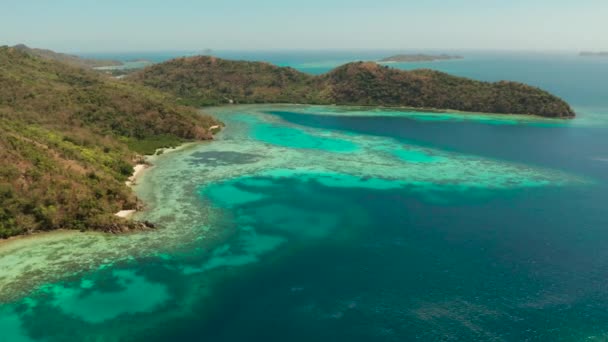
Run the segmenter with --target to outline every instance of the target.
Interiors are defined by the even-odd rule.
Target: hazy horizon
[[[171,51],[197,51],[209,48],[216,50],[422,50],[593,51],[608,50],[608,43],[603,36],[608,30],[608,3],[600,0],[582,0],[577,2],[540,0],[489,4],[480,0],[432,0],[422,3],[409,1],[379,0],[372,4],[364,1],[312,0],[305,3],[289,4],[276,0],[264,0],[253,3],[240,0],[206,3],[189,0],[171,4],[158,0],[134,0],[127,4],[113,0],[104,2],[67,0],[49,2],[38,0],[25,1],[7,0],[3,6],[4,17],[0,24],[3,37],[2,45],[25,44],[29,46],[73,53]]]
[[[313,48],[300,48],[296,47],[288,48],[266,48],[262,49],[248,48],[231,48],[215,49],[212,47],[205,47],[197,49],[164,49],[160,47],[156,49],[142,49],[132,50],[120,49],[94,50],[83,50],[76,47],[68,49],[53,48],[53,47],[28,44],[23,42],[7,44],[0,42],[0,46],[14,46],[22,44],[30,48],[47,49],[55,52],[85,56],[106,55],[135,54],[153,54],[157,53],[186,54],[204,54],[206,49],[214,53],[225,52],[250,52],[255,53],[274,52],[279,53],[283,52],[288,53],[300,52],[304,53],[327,52],[369,52],[418,53],[462,53],[467,52],[476,53],[515,53],[548,54],[552,53],[557,54],[568,54],[584,52],[601,52],[608,51],[608,49],[517,49],[501,49],[497,48],[493,49],[473,48],[428,48],[406,47],[402,48],[398,47],[374,48]]]

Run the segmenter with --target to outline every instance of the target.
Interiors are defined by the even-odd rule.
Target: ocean
[[[135,218],[157,222],[159,230],[125,235],[63,232],[0,244],[0,341],[547,341],[604,341],[608,339],[608,210],[608,60],[564,53],[462,52],[463,60],[390,65],[402,69],[431,68],[490,82],[505,79],[525,82],[551,91],[571,103],[579,116],[569,121],[520,116],[422,112],[406,109],[287,105],[235,106],[203,109],[227,124],[214,142],[194,144],[152,158],[153,168],[147,171],[134,190],[148,207]],[[214,52],[221,58],[264,60],[318,75],[347,61],[380,59],[392,51],[258,52]],[[160,61],[186,53],[156,53],[152,54],[98,54],[94,56],[126,60],[140,58]]]

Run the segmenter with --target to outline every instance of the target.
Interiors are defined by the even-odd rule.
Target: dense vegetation
[[[0,238],[36,231],[60,228],[118,230],[138,226],[112,215],[119,210],[136,208],[138,202],[124,182],[132,172],[132,166],[140,153],[188,140],[212,138],[206,129],[216,123],[212,118],[198,114],[195,109],[174,104],[175,98],[142,86],[112,79],[96,73],[54,61],[40,58],[14,48],[0,47],[0,160]]]
[[[51,50],[44,49],[32,48],[22,44],[14,46],[14,48],[23,52],[46,59],[54,60],[60,62],[83,68],[90,68],[112,66],[119,66],[123,64],[122,62],[114,60],[103,60],[82,58],[77,56],[55,52]]]
[[[232,103],[302,102],[309,93],[313,78],[294,69],[277,67],[268,63],[224,60],[213,57],[193,57],[176,59],[145,68],[143,72],[136,72],[128,76],[127,78],[161,90],[171,92],[180,96],[184,103],[201,106]]]
[[[543,90],[520,83],[503,81],[495,83],[481,82],[429,70],[402,71],[370,62],[349,63],[321,76],[314,76],[302,73],[290,68],[274,66],[266,63],[221,60],[217,58],[201,56],[177,59],[151,66],[128,76],[130,80],[175,94],[186,104],[205,105],[214,105],[230,103],[290,103],[395,106],[459,110],[463,111],[514,114],[530,114],[551,117],[571,117],[575,114],[567,103]]]
[[[494,83],[482,82],[454,76],[433,70],[425,70],[404,71],[380,66],[374,63],[352,63],[341,67],[321,77],[324,84],[331,88],[332,102],[339,104],[402,106],[457,110],[471,112],[515,114],[529,114],[550,117],[571,117],[575,114],[568,104],[554,95],[540,89],[520,83],[503,81]]]

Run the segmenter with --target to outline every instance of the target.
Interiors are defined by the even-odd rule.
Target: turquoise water
[[[608,97],[597,96],[607,89],[602,68],[592,71],[559,54],[536,66],[513,57],[449,64],[436,64],[438,68],[458,68],[474,77],[483,70],[488,79],[509,71],[516,78],[540,67],[529,77],[564,92],[582,116],[572,121],[449,113],[425,113],[408,110],[277,105],[229,107],[206,109],[228,125],[214,142],[193,145],[152,158],[155,167],[146,172],[135,190],[149,207],[137,217],[157,222],[159,230],[119,236],[65,232],[0,244],[0,341],[337,341],[523,341],[602,341],[608,339],[608,268],[606,203],[608,199]],[[562,66],[575,63],[557,76],[551,72],[556,65]],[[590,89],[594,85],[603,87],[590,94],[569,89]],[[568,80],[568,73],[584,72]]]

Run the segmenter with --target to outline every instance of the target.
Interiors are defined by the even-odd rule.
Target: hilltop
[[[234,61],[205,56],[179,58],[151,66],[129,75],[127,79],[148,86],[175,94],[181,98],[185,103],[200,106],[232,103],[302,102],[310,95],[310,89],[315,79],[311,76],[300,72],[292,68],[275,66],[268,63],[243,61]]]
[[[309,75],[288,67],[280,67],[261,62],[231,61],[205,56],[176,59],[151,66],[130,75],[127,79],[148,86],[175,94],[184,103],[194,105],[216,105],[230,103],[290,103],[356,105],[425,108],[506,114],[528,114],[549,117],[568,118],[576,114],[565,101],[541,89],[520,83],[504,81],[493,83],[477,81],[430,70],[403,71],[371,62],[358,62],[346,64],[320,76]]]
[[[138,204],[125,182],[133,170],[132,166],[139,154],[151,152],[160,147],[173,146],[187,140],[210,139],[209,127],[217,123],[212,118],[199,114],[196,109],[175,104],[175,100],[172,96],[135,84],[128,84],[85,69],[47,59],[40,58],[16,48],[0,47],[0,158],[3,162],[0,166],[0,238],[31,232],[61,228],[80,229],[120,230],[138,225],[116,217],[112,214],[122,209],[134,209]]]

